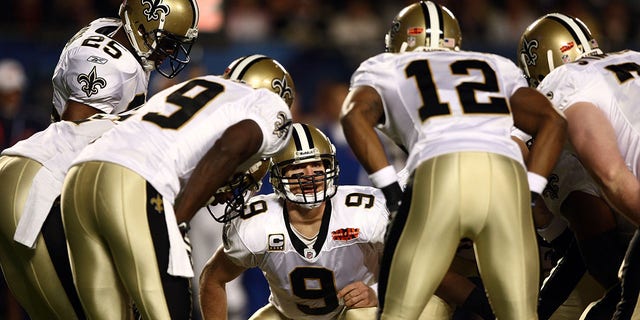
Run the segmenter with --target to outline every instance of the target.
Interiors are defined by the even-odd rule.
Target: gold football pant
[[[539,279],[539,266],[536,240],[530,207],[529,192],[525,169],[517,161],[501,155],[481,152],[462,152],[442,155],[426,161],[419,165],[413,175],[412,183],[405,193],[401,208],[391,223],[382,262],[379,289],[381,298],[382,319],[417,319],[450,266],[460,240],[466,237],[474,242],[477,264],[496,317],[503,320],[526,320],[537,319],[536,308]]]
[[[43,227],[43,234],[46,229],[50,238],[45,238],[42,233],[38,236],[35,249],[29,248],[13,240],[17,225],[22,214],[34,178],[38,171],[42,168],[41,164],[28,158],[13,156],[1,156],[0,161],[0,264],[8,286],[20,304],[27,312],[31,319],[77,319],[82,317],[82,310],[73,287],[62,225],[60,221],[59,202],[54,205]],[[69,294],[65,294],[65,288],[61,279],[66,280],[65,284]],[[56,267],[60,268],[61,278],[57,274]],[[54,238],[59,241],[53,243]]]
[[[130,300],[134,305],[144,319],[162,320],[190,318],[191,304],[190,279],[172,276],[167,273],[169,243],[161,195],[140,176],[127,168],[107,162],[86,162],[72,167],[65,180],[62,196],[62,212],[65,230],[68,240],[74,279],[80,298],[88,316],[93,319],[125,319],[131,315]]]

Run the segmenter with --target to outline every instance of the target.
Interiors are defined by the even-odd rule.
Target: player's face
[[[293,194],[313,194],[324,189],[324,183],[325,169],[321,160],[302,164],[291,165],[286,168],[285,177],[289,178],[290,190]]]
[[[153,51],[153,52],[149,57],[149,59],[155,62],[156,66],[157,67],[162,64],[163,61],[169,56],[173,54],[176,50],[174,47],[169,44],[164,42],[160,42],[159,46],[158,44],[158,49]]]

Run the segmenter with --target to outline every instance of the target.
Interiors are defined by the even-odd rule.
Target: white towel
[[[62,182],[54,178],[53,174],[46,167],[42,167],[34,177],[23,211],[14,235],[14,240],[30,248],[35,248],[36,244],[36,240],[56,198],[61,194]]]
[[[167,272],[172,275],[190,278],[194,277],[194,273],[191,261],[187,252],[187,245],[184,241],[181,233],[178,227],[172,203],[169,199],[163,197],[165,216],[169,238],[170,247],[168,268]]]

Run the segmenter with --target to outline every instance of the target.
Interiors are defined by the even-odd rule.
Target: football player
[[[55,69],[52,81],[54,86],[52,120],[81,120],[97,113],[116,114],[136,107],[145,102],[150,72],[155,69],[165,76],[175,76],[189,60],[190,47],[197,36],[198,9],[195,0],[170,0],[155,4],[141,0],[123,1],[119,12],[121,19],[102,18],[94,21],[79,31],[65,46]],[[26,268],[21,275],[11,279],[11,290],[21,292],[26,296],[19,298],[32,318],[53,319],[73,319],[71,307],[67,298],[74,300],[62,223],[58,216],[58,202],[50,201],[60,195],[60,190],[55,190],[53,181],[50,185],[35,183],[31,193],[27,185],[33,177],[22,177],[23,187],[15,191],[31,197],[12,209],[2,216],[4,246],[17,255],[7,256],[3,264],[15,270]],[[76,130],[59,130],[64,136],[54,143],[40,140],[41,146],[33,141],[29,142],[37,151],[28,151],[24,148],[9,151],[8,155],[33,158],[43,167],[37,177],[41,179],[47,170],[64,175],[73,155],[83,146],[103,131],[97,129],[89,135],[76,137],[88,129]],[[27,207],[25,214],[36,207],[40,216],[35,224],[31,213],[22,222],[22,205]],[[47,285],[42,287],[42,279],[54,274],[50,271],[54,265],[61,281],[47,279]],[[49,158],[60,158],[62,149],[69,153],[63,156],[64,161],[38,162]],[[78,317],[82,317],[82,308],[74,301],[73,305]],[[68,142],[67,148],[54,150],[63,142]],[[54,214],[43,223],[49,208]],[[93,127],[93,122],[79,127]],[[63,294],[60,281],[65,288],[67,295]],[[36,238],[40,231],[46,236]],[[20,242],[28,247],[18,247]],[[79,141],[70,142],[75,136]],[[47,134],[45,139],[54,139]],[[52,193],[44,196],[44,191]],[[13,242],[15,232],[17,242]]]
[[[236,172],[244,172],[257,162],[274,154],[284,147],[290,138],[291,116],[289,108],[293,100],[295,89],[289,73],[274,59],[260,55],[252,55],[235,60],[222,76],[202,76],[177,84],[156,94],[133,115],[83,150],[73,163],[64,181],[61,203],[65,230],[68,242],[75,285],[88,318],[119,319],[127,312],[130,298],[144,319],[189,319],[191,315],[190,278],[193,272],[188,253],[189,248],[181,236],[188,228],[188,221]]]
[[[640,53],[630,50],[608,53],[602,51],[584,23],[574,17],[563,14],[554,13],[543,16],[525,30],[519,46],[520,62],[531,84],[547,96],[555,106],[564,112],[568,122],[568,135],[572,152],[600,186],[605,198],[614,209],[624,215],[637,226],[640,222],[640,183],[638,179],[640,172],[640,150],[637,143],[640,139],[638,116],[636,105],[640,100],[640,80],[638,74],[640,67]],[[637,229],[627,249],[622,268],[622,296],[613,319],[628,319],[640,317],[640,311],[637,305],[640,278],[638,274],[640,259],[640,236]]]
[[[52,80],[54,91],[53,100],[52,121],[85,119],[95,113],[116,114],[137,107],[146,101],[150,72],[156,70],[162,75],[170,78],[176,76],[190,60],[189,54],[192,45],[197,38],[198,8],[195,0],[167,0],[159,1],[137,0],[123,0],[119,13],[120,18],[99,18],[77,32],[65,45],[53,74]]]
[[[338,186],[339,169],[334,146],[320,130],[309,124],[295,123],[292,128],[292,138],[285,148],[272,158],[270,180],[275,192],[271,194],[255,196],[247,204],[244,214],[224,226],[223,244],[206,264],[200,280],[200,302],[205,319],[226,319],[227,314],[225,284],[237,277],[248,268],[259,267],[267,279],[271,292],[268,304],[253,315],[250,319],[374,319],[376,314],[377,298],[376,291],[378,269],[389,212],[386,208],[383,194],[376,188],[360,186]]]
[[[564,149],[550,177],[550,181],[533,209],[534,221],[538,233],[553,249],[559,260],[543,283],[539,298],[538,313],[539,319],[549,319],[570,295],[587,271],[600,286],[581,286],[579,293],[584,299],[572,307],[570,300],[554,318],[560,318],[560,313],[565,315],[563,319],[577,319],[590,302],[587,298],[601,296],[603,288],[608,290],[607,298],[601,300],[597,306],[590,308],[587,319],[598,319],[611,318],[620,294],[620,284],[617,276],[633,227],[622,217],[614,213],[603,197],[599,187],[577,159],[569,150]],[[512,134],[523,142],[532,138],[516,129]]]
[[[87,119],[75,122],[65,121],[54,122],[47,128],[3,151],[0,157],[0,188],[2,192],[0,196],[0,264],[9,288],[32,319],[86,319],[73,284],[60,212],[59,198],[65,173],[74,157],[87,145],[92,142],[126,116],[97,114]]]
[[[521,71],[511,60],[492,54],[459,50],[461,35],[457,19],[448,9],[430,1],[420,1],[406,7],[397,15],[385,39],[387,52],[375,56],[362,63],[351,78],[351,90],[344,103],[341,121],[348,142],[368,173],[373,185],[382,189],[391,208],[398,208],[387,234],[380,275],[379,290],[381,319],[416,319],[435,290],[449,267],[461,239],[468,238],[473,241],[481,276],[497,319],[536,319],[539,267],[536,240],[531,215],[530,200],[542,192],[563,146],[566,132],[566,120],[550,103],[546,97],[527,85]],[[374,129],[378,128],[409,152],[407,166],[411,174],[410,182],[400,201],[400,188]],[[509,136],[513,124],[536,138],[526,167],[518,146]]]

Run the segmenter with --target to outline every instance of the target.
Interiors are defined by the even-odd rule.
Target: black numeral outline
[[[620,64],[609,65],[604,68],[614,73],[621,85],[622,84],[629,80],[633,79],[637,76],[640,76],[640,65],[634,62],[629,62]],[[636,74],[636,76],[633,75],[634,71]]]
[[[96,48],[100,48],[105,40],[106,39],[110,39],[103,48],[103,51],[113,58],[117,59],[122,56],[122,52],[118,46],[118,43],[114,40],[110,40],[112,39],[102,36],[97,35],[95,36],[89,36],[82,42],[82,46],[86,46]]]
[[[491,97],[489,103],[479,103],[476,98],[476,91],[500,93],[500,89],[495,72],[485,61],[477,60],[462,60],[451,63],[450,68],[452,75],[468,75],[470,70],[479,70],[483,73],[485,82],[463,82],[456,86],[456,90],[464,113],[477,113],[510,114],[508,103],[504,97]],[[421,120],[425,121],[432,116],[447,115],[451,114],[449,104],[441,102],[439,96],[438,91],[430,65],[429,60],[417,60],[411,62],[405,69],[406,78],[414,78],[422,99],[423,103],[418,109]]]
[[[179,107],[176,111],[167,116],[156,112],[151,112],[144,115],[141,119],[147,121],[154,123],[162,128],[169,129],[178,129],[186,123],[203,107],[219,95],[224,92],[225,88],[222,84],[201,79],[196,79],[188,82],[167,96],[166,101]],[[196,95],[192,97],[184,95],[189,91],[198,86],[204,89]]]
[[[297,304],[298,309],[306,314],[313,315],[322,315],[330,313],[340,306],[337,296],[337,290],[335,286],[334,273],[329,269],[318,267],[296,267],[289,275],[293,295],[303,299],[324,299],[324,306],[315,308],[302,304]],[[311,289],[307,288],[307,280],[316,281],[321,287]]]
[[[243,213],[239,216],[243,219],[247,219],[257,215],[268,211],[268,207],[266,201],[262,200],[257,200],[259,201],[254,201],[249,204],[244,206],[244,208]]]
[[[364,208],[368,209],[373,207],[375,199],[375,195],[360,193],[351,193],[346,196],[345,201],[345,206],[350,207],[359,207],[364,205]]]

